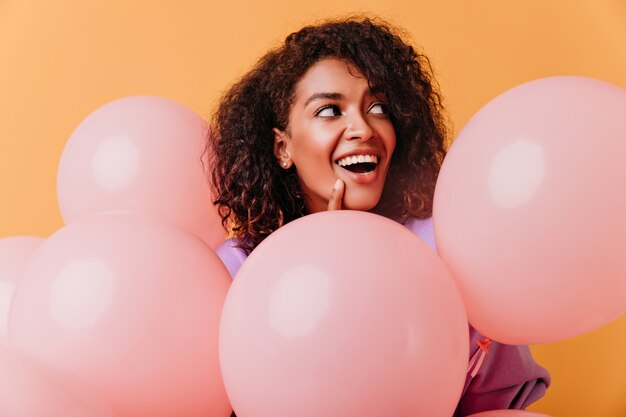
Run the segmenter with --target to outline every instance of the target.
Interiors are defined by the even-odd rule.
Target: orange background
[[[80,121],[98,107],[117,98],[141,94],[161,95],[178,101],[205,116],[209,114],[218,96],[268,48],[277,44],[290,32],[321,18],[356,12],[379,15],[407,29],[415,44],[420,45],[433,62],[450,115],[452,129],[457,132],[482,105],[506,89],[535,78],[566,74],[594,77],[626,88],[626,0],[525,0],[513,1],[491,0],[454,1],[412,0],[319,0],[300,3],[284,0],[207,2],[198,0],[158,1],[0,0],[0,237],[16,235],[48,236],[62,225],[55,189],[56,169],[65,142]],[[554,382],[549,394],[532,409],[559,417],[626,417],[626,317],[593,333],[569,341],[532,347],[538,360],[552,371]]]

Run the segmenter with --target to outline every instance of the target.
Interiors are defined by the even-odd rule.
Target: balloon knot
[[[490,338],[482,338],[484,339],[480,339],[475,343],[477,343],[480,349],[486,353],[488,353],[490,348],[491,340]]]
[[[489,351],[491,340],[490,338],[484,338],[476,341],[479,348],[474,354],[471,359],[468,365],[468,372],[471,376],[473,379],[477,374],[484,361],[486,355]]]

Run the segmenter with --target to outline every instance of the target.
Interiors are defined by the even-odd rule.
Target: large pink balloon
[[[450,417],[456,407],[464,382],[468,359],[468,325],[461,298],[445,266],[427,245],[401,225],[385,218],[364,212],[334,211],[307,216],[280,228],[255,249],[237,275],[225,302],[220,331],[220,357],[226,388],[238,417],[310,417],[359,416]]]
[[[22,271],[28,260],[45,239],[37,237],[20,236],[10,237],[0,239],[0,340],[6,337],[9,308],[15,289]]]
[[[492,410],[471,415],[470,417],[551,417],[549,415],[519,410]]]
[[[455,275],[465,301],[470,322],[482,333],[504,343],[540,343],[568,338],[599,327],[626,312],[626,102],[626,91],[601,81],[578,77],[553,77],[530,82],[509,90],[489,103],[474,116],[456,139],[443,165],[435,192],[434,225],[439,253]]]
[[[87,393],[73,381],[69,381],[67,377],[44,367],[25,355],[12,349],[0,343],[0,416],[5,417],[114,417],[113,413],[105,403],[91,393]]]
[[[118,417],[193,417],[228,416],[230,411],[219,368],[218,341],[219,318],[231,279],[218,257],[197,237],[171,224],[129,213],[114,212],[100,214],[78,220],[59,230],[44,243],[29,264],[15,293],[9,319],[9,341],[52,367],[78,375],[86,387],[98,393],[111,404]]]
[[[61,212],[66,223],[94,213],[111,210],[130,210],[160,216],[175,223],[200,237],[214,249],[223,241],[225,234],[215,208],[212,204],[208,184],[201,160],[203,142],[207,127],[205,123],[196,113],[173,101],[157,97],[139,96],[121,99],[107,104],[95,111],[82,121],[72,134],[63,152],[58,171],[57,188]]]

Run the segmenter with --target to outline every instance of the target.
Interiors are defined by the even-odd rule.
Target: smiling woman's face
[[[367,80],[358,69],[337,59],[327,58],[315,63],[297,83],[286,130],[282,131],[275,129],[275,153],[280,162],[286,162],[295,166],[301,189],[306,196],[307,210],[312,213],[325,210],[336,179],[340,179],[346,184],[342,208],[358,210],[372,210],[380,200],[396,141],[394,128],[387,112],[385,98],[371,91]]]

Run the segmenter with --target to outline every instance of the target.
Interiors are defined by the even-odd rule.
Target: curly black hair
[[[380,201],[371,211],[402,222],[410,216],[425,218],[432,214],[432,202],[437,175],[445,155],[446,133],[442,100],[437,90],[429,59],[404,41],[398,29],[379,19],[353,17],[305,27],[287,36],[283,45],[262,57],[255,66],[224,94],[212,119],[205,150],[209,159],[211,183],[223,225],[239,238],[239,247],[248,253],[277,228],[308,213],[295,169],[280,169],[273,151],[274,127],[285,131],[297,83],[312,65],[325,58],[335,58],[355,66],[367,79],[371,87],[387,97],[389,114],[396,133],[396,146]]]

